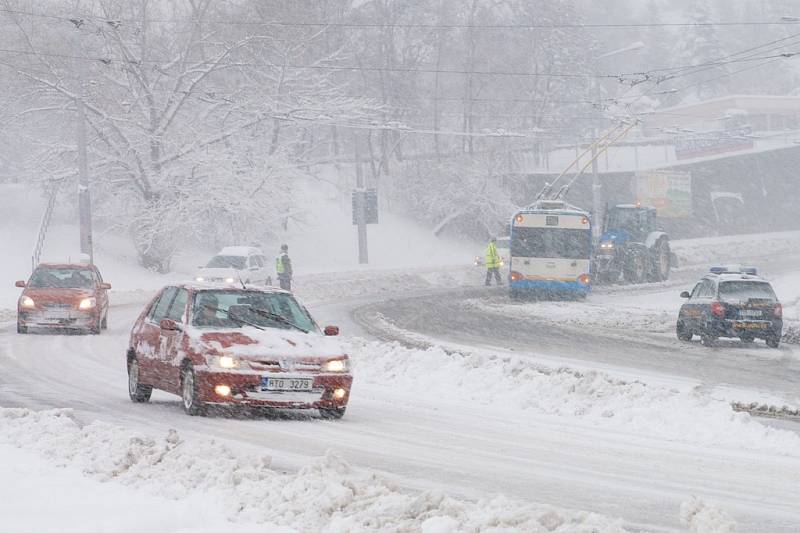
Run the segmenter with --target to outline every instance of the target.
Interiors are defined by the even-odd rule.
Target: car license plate
[[[752,318],[755,317],[759,318],[763,315],[761,310],[743,309],[739,311],[739,316]]]
[[[264,377],[262,380],[262,391],[311,391],[313,388],[313,379],[309,378],[275,377]]]
[[[734,328],[741,329],[764,329],[767,327],[767,323],[759,322],[734,322],[733,324]]]

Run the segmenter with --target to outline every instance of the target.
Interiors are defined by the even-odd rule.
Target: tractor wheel
[[[650,252],[650,273],[649,280],[655,282],[666,281],[669,277],[671,260],[669,243],[666,239],[662,238]]]
[[[640,283],[645,281],[647,272],[647,259],[643,253],[633,252],[628,255],[623,270],[623,276],[626,282],[631,283]]]

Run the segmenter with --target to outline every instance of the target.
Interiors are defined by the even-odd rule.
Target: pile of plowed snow
[[[399,531],[420,531],[424,533],[447,533],[459,531],[591,532],[624,532],[621,521],[601,515],[528,504],[499,497],[477,502],[460,501],[437,492],[414,493],[402,490],[374,473],[356,471],[335,455],[329,454],[295,473],[283,473],[270,469],[270,456],[247,454],[213,440],[187,440],[174,430],[155,438],[100,422],[83,424],[68,410],[33,411],[26,409],[0,408],[0,442],[45,456],[51,463],[77,470],[101,482],[115,482],[168,499],[203,498],[234,522],[259,523],[264,531],[280,526],[303,532]]]
[[[459,353],[436,347],[417,349],[406,348],[396,343],[352,341],[347,348],[354,362],[354,371],[359,380],[376,385],[391,383],[393,388],[418,399],[430,397],[433,405],[441,398],[502,409],[504,413],[515,412],[521,416],[565,417],[594,426],[611,427],[638,437],[648,437],[723,448],[755,450],[800,458],[800,438],[797,434],[763,425],[748,414],[734,411],[728,401],[714,398],[696,389],[681,390],[664,386],[653,386],[637,381],[623,381],[597,371],[581,372],[568,368],[550,368],[519,356],[498,356],[482,352]]]

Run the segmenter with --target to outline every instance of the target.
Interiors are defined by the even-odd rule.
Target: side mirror
[[[687,299],[690,298],[691,294],[687,291],[684,291],[680,293],[680,297],[683,298]]]
[[[167,331],[178,331],[180,328],[177,322],[171,319],[165,318],[160,321],[160,329]]]
[[[106,282],[104,282],[100,284],[100,288],[103,289],[108,290],[112,288],[111,284]]]
[[[22,280],[19,280],[15,282],[15,286],[20,288],[24,288],[26,286],[26,282]]]
[[[327,336],[335,336],[339,335],[339,327],[330,325],[324,328],[324,334]]]

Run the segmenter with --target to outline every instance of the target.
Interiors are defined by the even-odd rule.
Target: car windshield
[[[216,255],[206,264],[207,268],[232,268],[238,270],[244,270],[246,263],[246,257],[242,256],[220,255]]]
[[[92,288],[94,284],[91,271],[87,269],[71,268],[39,268],[34,271],[29,281],[28,286],[32,288]]]
[[[299,329],[306,331],[317,330],[316,326],[310,315],[294,298],[291,294],[238,290],[207,290],[196,293],[193,301],[192,325],[202,328],[236,328],[248,325],[263,328]]]
[[[752,299],[757,299],[773,301],[777,301],[777,298],[770,284],[766,282],[750,281],[728,281],[719,283],[719,299],[726,301],[746,301]]]
[[[583,229],[542,228],[515,227],[511,242],[511,252],[513,256],[524,257],[579,259],[585,259],[589,258],[591,246],[591,232]]]

